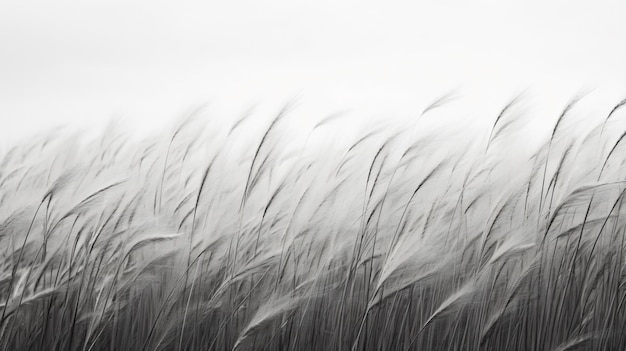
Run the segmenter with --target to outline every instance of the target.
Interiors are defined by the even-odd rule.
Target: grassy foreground
[[[568,118],[579,102],[575,97],[554,120],[548,139],[527,158],[512,167],[509,140],[520,117],[517,98],[505,106],[484,139],[451,148],[433,133],[419,133],[421,118],[410,125],[367,130],[343,148],[327,146],[293,148],[287,129],[292,113],[287,107],[261,129],[251,127],[252,119],[245,116],[231,126],[214,128],[211,122],[189,117],[163,136],[137,143],[112,130],[87,145],[67,136],[50,136],[20,144],[0,156],[0,350],[527,350],[626,349],[626,219],[624,215],[626,142],[622,114],[626,100],[606,110],[594,128],[579,136],[568,132]],[[333,129],[334,117],[319,122],[312,130]],[[436,101],[419,117],[425,119],[442,103]]]

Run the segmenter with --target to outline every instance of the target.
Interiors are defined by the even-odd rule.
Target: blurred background
[[[527,89],[528,105],[538,124],[554,122],[560,110],[575,93],[589,91],[589,101],[603,114],[626,95],[626,2],[617,0],[523,1],[450,0],[438,1],[338,1],[334,0],[206,1],[111,0],[96,2],[64,0],[53,1],[3,0],[0,4],[0,151],[15,141],[60,125],[92,131],[100,131],[110,118],[116,118],[138,135],[152,132],[202,103],[217,120],[233,119],[252,106],[269,113],[288,100],[296,97],[301,118],[320,119],[332,112],[350,109],[356,124],[390,116],[411,117],[441,95],[452,91],[458,98],[447,112],[472,120],[492,121],[508,100]]]

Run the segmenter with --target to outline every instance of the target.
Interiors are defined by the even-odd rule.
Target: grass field
[[[581,98],[575,96],[551,121],[549,137],[525,159],[512,159],[519,144],[522,98],[505,103],[484,135],[457,143],[436,130],[421,132],[430,115],[442,109],[446,99],[436,101],[408,125],[386,125],[365,131],[341,145],[292,146],[289,128],[296,113],[288,106],[258,128],[250,114],[227,126],[191,116],[159,136],[136,141],[111,128],[97,139],[83,143],[77,135],[52,133],[20,143],[0,156],[0,350],[527,350],[626,349],[626,220],[622,213],[626,187],[625,100],[613,106],[598,106],[593,129],[575,134],[571,118]],[[333,129],[341,115],[319,121],[308,136]]]

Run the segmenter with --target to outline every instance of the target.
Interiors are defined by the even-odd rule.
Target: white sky
[[[302,108],[321,114],[351,107],[366,116],[385,113],[413,113],[441,94],[457,88],[464,100],[458,104],[492,117],[515,94],[528,87],[537,104],[559,109],[579,89],[597,88],[596,97],[604,110],[626,94],[626,2],[622,0],[568,1],[495,1],[479,0],[399,1],[280,0],[268,1],[159,1],[155,0],[57,1],[0,0],[0,148],[18,137],[64,122],[73,126],[98,126],[112,116],[127,116],[143,132],[180,115],[193,104],[210,101],[226,116],[241,112],[254,103],[278,104],[298,94]]]

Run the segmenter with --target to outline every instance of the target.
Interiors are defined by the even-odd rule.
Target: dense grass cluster
[[[135,142],[112,129],[87,145],[76,138],[53,134],[18,145],[0,157],[0,350],[320,350],[474,350],[519,350],[626,349],[626,306],[626,219],[624,215],[626,142],[621,113],[625,100],[597,118],[597,126],[581,135],[571,133],[566,124],[579,99],[575,97],[554,120],[549,137],[532,154],[512,167],[510,139],[520,118],[520,99],[514,99],[494,118],[487,138],[470,138],[466,144],[454,144],[432,132],[420,133],[422,123],[445,101],[437,101],[409,125],[368,129],[345,146],[294,146],[287,129],[293,113],[287,107],[260,129],[252,127],[250,114],[228,126],[217,127],[201,118],[186,118],[167,135]],[[332,128],[336,116],[314,125],[312,132]]]

